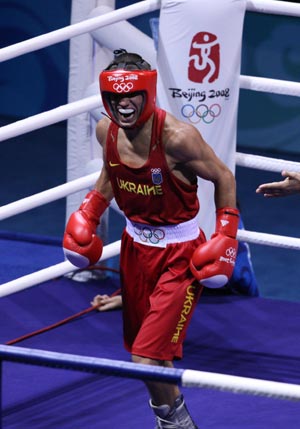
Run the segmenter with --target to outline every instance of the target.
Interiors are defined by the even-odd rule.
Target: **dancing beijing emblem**
[[[188,76],[189,80],[199,83],[212,83],[218,78],[220,65],[220,46],[215,35],[208,32],[199,32],[193,37],[190,48],[189,57]]]
[[[163,181],[162,175],[161,173],[161,169],[159,168],[153,168],[151,169],[152,177],[152,183],[156,185],[160,185]]]

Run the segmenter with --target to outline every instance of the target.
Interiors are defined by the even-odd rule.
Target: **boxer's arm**
[[[212,148],[206,143],[197,129],[189,124],[182,123],[171,117],[170,123],[177,132],[169,132],[169,138],[166,145],[169,163],[173,166],[173,171],[180,173],[183,179],[188,178],[191,183],[198,177],[212,182],[214,186],[214,197],[216,209],[216,229],[210,240],[199,246],[192,257],[190,267],[195,277],[205,286],[214,288],[221,287],[227,283],[232,274],[235,263],[238,244],[236,237],[239,220],[239,212],[236,208],[236,185],[234,176],[230,170],[216,155]]]
[[[103,149],[103,164],[102,169],[93,191],[88,193],[83,203],[78,210],[71,215],[66,227],[63,242],[64,253],[67,259],[77,267],[82,268],[96,263],[100,259],[103,248],[102,240],[97,236],[96,231],[101,216],[109,205],[113,197],[113,192],[106,167],[105,152],[106,137],[109,124],[108,120],[105,118],[98,122],[96,130],[96,135],[99,142]]]

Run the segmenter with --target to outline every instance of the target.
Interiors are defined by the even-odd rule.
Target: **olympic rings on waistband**
[[[116,92],[121,93],[125,92],[126,93],[130,91],[133,87],[133,83],[131,82],[126,82],[128,83],[122,82],[120,83],[114,83],[113,88]]]
[[[191,104],[186,104],[182,106],[181,111],[182,116],[188,119],[192,124],[196,124],[200,122],[201,118],[206,124],[209,124],[213,122],[215,118],[219,116],[221,112],[221,107],[219,104],[215,103],[208,107],[209,106],[201,102],[196,108]],[[194,120],[190,119],[195,115],[196,115],[196,119]]]
[[[158,228],[152,229],[146,226],[142,228],[136,225],[134,227],[134,231],[139,237],[142,242],[149,242],[153,244],[157,244],[158,243],[165,238],[165,233],[163,229]]]

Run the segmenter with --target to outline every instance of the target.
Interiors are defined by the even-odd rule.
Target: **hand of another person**
[[[113,296],[111,297],[105,294],[103,295],[96,295],[91,303],[92,306],[97,306],[98,311],[104,311],[116,309],[122,307],[122,296],[120,295]]]
[[[281,181],[262,184],[256,189],[256,193],[261,194],[266,198],[277,197],[287,196],[295,194],[300,193],[300,173],[288,171],[282,171],[282,176],[286,179]]]

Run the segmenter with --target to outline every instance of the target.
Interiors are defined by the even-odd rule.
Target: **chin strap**
[[[113,119],[105,112],[101,112],[102,115],[106,116],[109,120],[113,121]]]

